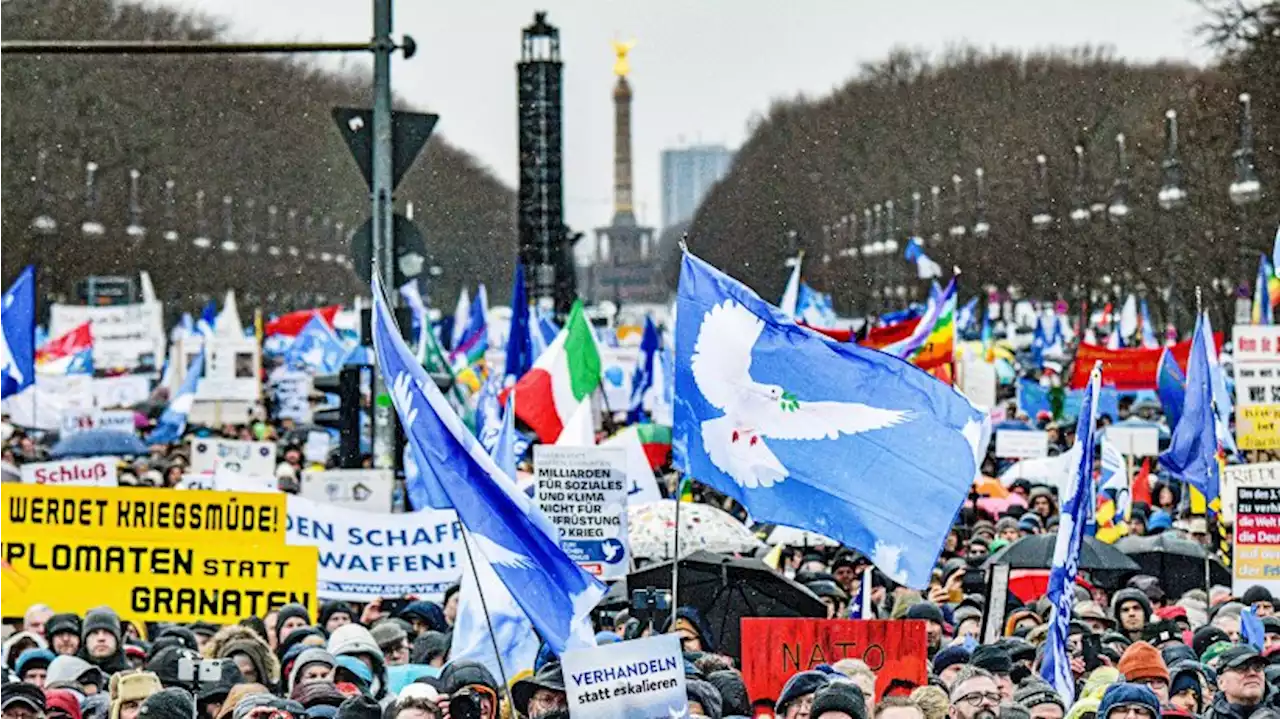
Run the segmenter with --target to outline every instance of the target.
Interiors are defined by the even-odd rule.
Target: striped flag
[[[1068,707],[1074,702],[1074,680],[1070,664],[1068,642],[1074,597],[1073,589],[1078,571],[1078,562],[1090,506],[1094,500],[1091,490],[1098,398],[1101,382],[1101,363],[1097,363],[1091,374],[1089,390],[1082,404],[1077,425],[1077,439],[1071,451],[1076,467],[1075,476],[1063,500],[1047,594],[1052,606],[1041,676],[1056,690]]]

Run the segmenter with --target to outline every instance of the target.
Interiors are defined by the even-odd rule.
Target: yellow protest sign
[[[32,603],[47,603],[56,611],[83,614],[95,607],[110,606],[127,619],[151,621],[231,623],[248,616],[260,616],[287,603],[302,603],[314,617],[316,606],[317,549],[313,547],[238,545],[210,542],[191,543],[96,540],[46,533],[40,537],[5,535],[0,554],[4,561],[0,574],[0,613],[6,616],[21,615]]]
[[[1280,404],[1259,404],[1238,407],[1236,417],[1236,431],[1238,448],[1246,450],[1269,450],[1280,449]]]
[[[30,536],[152,542],[208,543],[212,546],[284,546],[287,523],[286,496],[281,493],[252,493],[139,488],[95,487],[76,487],[5,483],[0,487],[3,509],[0,519],[0,534],[6,539]]]

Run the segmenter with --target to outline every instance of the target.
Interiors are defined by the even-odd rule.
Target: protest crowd
[[[16,402],[89,348],[52,340],[23,368],[14,309],[4,310],[6,358],[33,380],[19,386],[5,375],[3,719],[470,719],[626,716],[784,717],[790,719],[1264,719],[1280,716],[1280,550],[1267,471],[1221,385],[1245,383],[1240,341],[1215,337],[1207,316],[1156,341],[1146,308],[1095,308],[1075,319],[1061,303],[957,302],[954,281],[916,308],[843,333],[793,298],[776,307],[689,254],[672,317],[629,328],[590,322],[579,305],[560,323],[529,309],[518,277],[511,326],[492,328],[478,296],[441,322],[419,310],[404,340],[375,285],[370,338],[354,337],[327,307],[242,328],[232,301],[166,333],[170,360],[115,431],[50,424]],[[334,434],[289,409],[318,399],[319,392],[281,397],[271,389],[273,375],[320,377],[375,356],[388,388],[405,433],[404,467],[378,508],[327,504],[320,483],[337,471],[377,472],[368,436],[349,465]],[[243,421],[196,417],[216,346],[250,342],[263,399]],[[365,569],[390,592],[332,572],[341,561],[330,544],[351,533],[376,546],[451,543],[449,562],[389,554]],[[128,434],[142,450],[59,451],[63,443]],[[851,387],[818,386],[804,377],[847,374]],[[626,391],[603,399],[620,356]],[[1235,337],[1272,339],[1272,326],[1242,325]],[[574,490],[622,492],[595,508]],[[93,456],[110,457],[106,475],[75,467]],[[114,510],[132,495],[149,510]],[[374,407],[366,385],[359,410],[367,419]],[[405,577],[438,570],[434,584]],[[783,386],[751,384],[768,374]]]

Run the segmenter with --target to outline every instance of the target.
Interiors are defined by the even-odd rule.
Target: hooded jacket
[[[280,681],[280,663],[267,644],[250,628],[240,625],[229,625],[218,630],[205,646],[203,652],[207,658],[230,658],[233,654],[242,653],[247,656],[258,674],[257,681],[269,687],[277,687]]]
[[[21,650],[15,652],[15,647],[25,641],[33,644],[35,648],[49,648],[44,637],[29,631],[21,631],[14,634],[3,642],[2,656],[0,660],[7,666],[11,668],[21,653]]]
[[[1120,625],[1120,610],[1121,604],[1127,601],[1137,601],[1143,607],[1145,615],[1144,622],[1149,622],[1152,615],[1153,609],[1150,601],[1144,592],[1135,588],[1125,588],[1116,592],[1111,601],[1111,613],[1116,619],[1118,628]]]
[[[319,648],[306,648],[295,659],[289,672],[285,694],[289,694],[296,688],[298,679],[302,670],[307,664],[322,663],[332,668],[337,664],[335,658],[326,650]]]
[[[373,677],[369,687],[369,693],[375,699],[381,701],[387,694],[387,679],[384,655],[367,628],[359,624],[351,623],[340,627],[330,636],[327,648],[329,653],[336,658],[364,654],[370,656],[374,666]]]
[[[676,611],[673,619],[668,619],[663,629],[664,634],[671,631],[673,624],[677,625],[683,620],[691,625],[701,641],[704,651],[711,652],[716,652],[716,642],[709,626],[696,608],[688,606],[679,606]]]

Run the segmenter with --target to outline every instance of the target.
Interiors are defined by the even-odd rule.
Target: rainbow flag
[[[955,347],[955,318],[957,307],[956,289],[954,279],[939,298],[941,309],[937,314],[931,327],[918,347],[904,358],[910,362],[944,380],[949,380]],[[945,370],[945,376],[940,376],[937,371]]]

